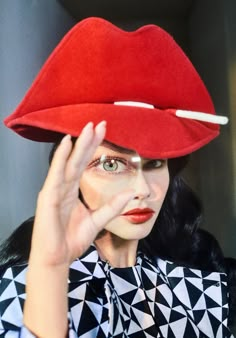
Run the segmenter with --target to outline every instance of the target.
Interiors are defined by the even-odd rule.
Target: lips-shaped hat
[[[181,156],[190,153],[203,146],[219,134],[219,123],[224,123],[224,117],[217,117],[210,97],[203,83],[195,69],[182,50],[168,33],[159,27],[154,25],[144,26],[133,32],[127,32],[100,18],[89,18],[80,22],[69,31],[53,52],[42,68],[25,97],[14,113],[5,119],[5,125],[22,136],[37,141],[54,142],[63,134],[78,136],[86,123],[92,120],[95,124],[102,120],[107,120],[107,130],[106,139],[111,142],[124,147],[136,150],[140,155],[149,158],[169,158]]]

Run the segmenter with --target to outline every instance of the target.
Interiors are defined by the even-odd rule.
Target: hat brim
[[[195,151],[203,146],[219,135],[219,125],[215,124],[182,118],[175,116],[176,109],[151,109],[138,107],[118,106],[112,104],[98,103],[79,104],[56,107],[37,111],[26,114],[24,116],[5,121],[6,125],[17,133],[24,137],[35,141],[52,142],[56,142],[61,136],[61,134],[69,134],[75,137],[79,136],[84,126],[90,121],[96,124],[103,120],[107,121],[107,127],[106,140],[123,147],[135,150],[142,156],[148,158],[172,158],[186,155]]]

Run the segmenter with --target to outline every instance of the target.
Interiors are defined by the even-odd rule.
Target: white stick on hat
[[[201,121],[206,122],[218,124],[222,125],[226,125],[227,124],[229,120],[226,116],[221,116],[207,113],[192,111],[176,109],[176,116],[184,118],[192,119]],[[134,106],[151,109],[155,108],[153,105],[141,102],[131,101],[117,101],[113,103],[116,105]]]
[[[227,124],[229,120],[226,116],[222,116],[211,114],[200,112],[191,111],[183,110],[176,110],[176,116],[184,118],[192,119],[201,121],[223,125]]]

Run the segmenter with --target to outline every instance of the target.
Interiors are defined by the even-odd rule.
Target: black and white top
[[[138,254],[136,266],[125,268],[113,268],[99,258],[96,248],[92,245],[83,257],[73,262],[70,268],[68,287],[69,308],[68,312],[69,326],[68,338],[118,337],[116,338],[133,337],[140,338],[144,337],[185,338],[234,338],[227,327],[228,307],[228,298],[226,274],[217,272],[209,272],[183,267],[170,262],[159,259],[150,259],[141,253]],[[29,338],[34,337],[22,324],[22,313],[25,297],[25,276],[27,269],[27,265],[16,265],[6,270],[2,278],[0,286],[0,337],[11,338]]]

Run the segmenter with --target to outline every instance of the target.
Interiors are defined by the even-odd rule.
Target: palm
[[[88,162],[94,152],[103,139],[105,132],[105,127],[104,123],[100,123],[93,131],[92,124],[86,126],[76,143],[72,152],[72,144],[69,137],[65,138],[58,148],[55,154],[47,177],[44,185],[39,195],[33,234],[32,247],[33,255],[40,253],[39,259],[45,263],[51,265],[69,263],[84,252],[109,220],[116,216],[134,194],[129,191],[119,195],[98,210],[92,212],[86,208],[82,202],[78,199],[79,183],[80,177]]]

